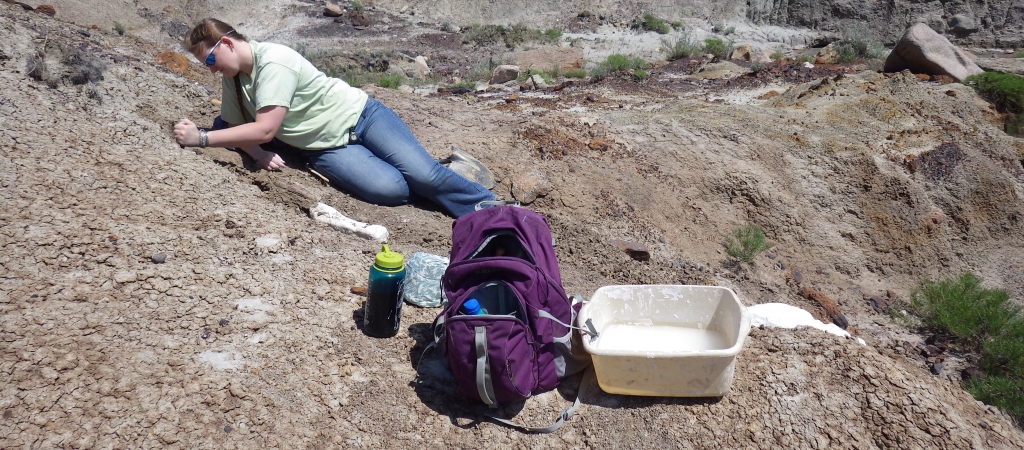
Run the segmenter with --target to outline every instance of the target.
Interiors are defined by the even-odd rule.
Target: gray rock
[[[541,75],[535,74],[530,77],[530,81],[536,89],[546,89],[548,86]]]
[[[830,44],[820,50],[819,51],[816,56],[821,59],[823,64],[836,64],[839,60],[839,53],[834,43],[830,43]]]
[[[493,70],[489,83],[492,84],[502,84],[517,79],[520,72],[520,67],[515,65],[499,65]]]
[[[751,61],[752,57],[752,51],[749,45],[743,44],[745,45],[740,45],[735,48],[730,57],[730,59],[735,60]]]
[[[343,11],[339,5],[333,3],[329,3],[324,6],[323,15],[329,17],[338,17],[342,15]]]
[[[162,253],[155,253],[151,258],[152,262],[156,263],[157,264],[162,264],[166,261],[167,257],[166,254]]]
[[[974,62],[983,70],[1014,74],[1024,76],[1024,58],[980,58]]]
[[[974,18],[970,16],[962,14],[958,14],[953,16],[949,23],[949,30],[955,33],[969,33],[977,31],[978,27]]]
[[[972,62],[968,55],[957,47],[950,43],[948,39],[940,35],[923,23],[918,23],[909,28],[886,59],[884,67],[884,72],[896,72],[904,70],[910,70],[915,73],[934,75],[948,75],[959,81],[971,75],[982,73],[982,69]]]
[[[551,190],[551,185],[547,178],[538,170],[533,169],[515,176],[512,181],[512,196],[517,200],[523,204],[530,204],[538,198],[547,195]]]
[[[415,58],[416,74],[416,79],[424,79],[431,71],[428,65],[424,56],[420,55]]]

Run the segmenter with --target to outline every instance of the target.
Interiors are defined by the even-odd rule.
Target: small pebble
[[[775,255],[774,254],[769,252],[770,253],[766,253],[766,255],[769,259],[773,260],[775,259]]]
[[[201,334],[201,338],[205,340],[205,339],[209,338],[210,334],[210,330],[206,330]]]
[[[226,433],[230,433],[232,431],[232,427],[230,425],[226,425],[224,428],[224,430]]]
[[[11,410],[5,410],[3,414],[3,418],[5,419],[9,419],[11,418],[13,414],[12,414]]]
[[[86,37],[90,37],[91,35],[88,31],[84,30],[77,30],[77,34],[78,33]]]
[[[229,323],[230,322],[226,319],[221,319],[219,322],[219,326],[224,327],[228,325]]]
[[[988,424],[986,422],[982,421],[980,423],[979,421],[979,426],[984,429],[986,429],[988,428]]]
[[[165,262],[167,257],[164,253],[157,253],[153,255],[152,254],[151,261],[157,264],[161,264]]]
[[[943,363],[936,363],[932,365],[931,369],[931,373],[934,375],[938,375],[940,374],[943,367]]]

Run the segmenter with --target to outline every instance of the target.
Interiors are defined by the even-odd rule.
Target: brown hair
[[[247,38],[238,32],[231,26],[219,20],[211,18],[207,18],[202,20],[196,25],[185,36],[182,43],[183,47],[191,53],[195,53],[195,51],[200,44],[206,44],[207,47],[211,47],[224,36],[231,34],[233,38],[243,41],[248,42]]]

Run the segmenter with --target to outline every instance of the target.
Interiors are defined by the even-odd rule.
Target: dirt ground
[[[689,60],[653,68],[643,82],[620,77],[580,81],[542,91],[496,89],[481,93],[417,95],[368,86],[367,91],[400,114],[431,154],[443,158],[454,145],[485,162],[497,178],[496,196],[510,200],[527,177],[548,186],[528,207],[545,215],[552,227],[566,291],[588,297],[600,286],[616,284],[705,284],[731,287],[746,305],[784,301],[830,322],[823,308],[797,294],[807,285],[833,298],[864,345],[813,330],[752,329],[737,362],[732,392],[721,398],[680,399],[603,394],[591,375],[570,377],[559,389],[499,410],[522,424],[547,424],[579,393],[584,404],[558,433],[529,436],[485,420],[486,407],[458,397],[436,353],[420,360],[436,310],[405,306],[398,337],[371,339],[359,330],[363,298],[351,289],[364,286],[377,244],[315,223],[307,207],[319,200],[355,219],[388,227],[392,250],[448,255],[452,219],[424,202],[395,208],[370,205],[320,183],[290,154],[282,172],[257,171],[235,151],[180,149],[170,137],[170,125],[184,117],[206,124],[216,115],[219,83],[194,61],[183,76],[157,63],[157,54],[176,49],[136,36],[93,30],[0,2],[0,86],[0,245],[0,448],[706,448],[1024,448],[1024,435],[1002,412],[973,400],[960,386],[960,372],[971,359],[952,350],[938,376],[918,348],[924,339],[874,309],[868,300],[898,304],[924,278],[945,278],[969,270],[1020,300],[1024,291],[1024,141],[1003,134],[997,114],[967,87],[866,70],[866,64],[811,69],[779,64],[753,77],[734,67],[692,74]],[[62,81],[52,88],[27,76],[26,60],[56,42],[104,61],[103,79],[80,85]],[[731,229],[748,222],[763,228],[775,247],[744,266],[730,263],[722,244]],[[615,238],[646,245],[651,259],[638,262],[610,243]]]

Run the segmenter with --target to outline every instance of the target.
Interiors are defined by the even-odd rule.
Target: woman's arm
[[[284,118],[287,108],[282,106],[267,106],[257,111],[255,122],[242,124],[225,129],[208,132],[208,146],[227,147],[243,147],[262,144],[269,142],[274,138]]]
[[[225,129],[207,132],[207,146],[228,147],[237,147],[242,149],[254,159],[258,167],[271,170],[282,168],[286,165],[281,157],[275,153],[264,150],[258,145],[269,142],[273,139],[283,120],[287,108],[280,106],[268,106],[258,110],[255,122],[238,125],[231,125]],[[194,146],[200,146],[199,130],[196,125],[188,119],[184,119],[173,127],[176,141],[181,145]]]

